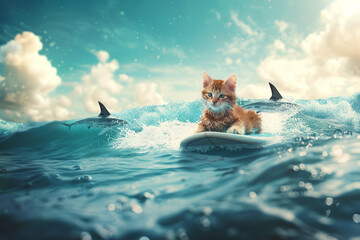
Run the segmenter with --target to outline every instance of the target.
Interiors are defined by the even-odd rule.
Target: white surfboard
[[[187,148],[207,146],[216,147],[233,146],[238,147],[255,148],[263,146],[272,142],[275,140],[275,137],[265,137],[250,135],[243,135],[235,134],[220,132],[201,132],[188,137],[181,141],[180,146],[183,148]]]

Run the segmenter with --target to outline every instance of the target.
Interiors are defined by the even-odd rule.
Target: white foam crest
[[[309,100],[308,104],[305,105],[303,109],[317,117],[328,118],[334,118],[339,120],[350,119],[355,117],[356,116],[356,112],[352,109],[351,104],[347,101],[344,100],[340,101],[333,102],[333,101],[324,102],[320,102],[313,100]]]
[[[336,120],[342,123],[347,123],[351,125],[354,131],[358,132],[360,129],[360,117],[358,113],[354,110],[350,103],[346,100],[329,100],[325,102],[318,101],[314,100],[309,100],[309,102],[305,105],[303,109],[310,115],[320,118],[331,119]]]
[[[4,134],[8,134],[16,131],[24,127],[22,123],[18,123],[8,122],[0,119],[0,133]]]
[[[126,133],[124,137],[119,137],[114,146],[119,149],[146,149],[155,148],[159,150],[176,150],[180,148],[180,142],[185,138],[193,134],[197,127],[197,123],[193,123],[176,121],[172,121],[168,122],[163,122],[158,126],[146,125],[142,126],[143,130],[137,133],[131,130]]]
[[[261,113],[262,123],[262,132],[265,133],[269,133],[273,135],[286,136],[295,136],[299,134],[303,133],[305,126],[294,118],[293,117],[298,111],[295,107],[292,111],[276,112],[271,113],[269,112],[265,112]]]
[[[288,118],[288,114],[280,113],[271,113],[263,112],[265,113],[261,113],[262,125],[262,132],[274,134],[278,134],[282,132],[284,124]]]
[[[176,121],[162,122],[158,126],[148,125],[142,125],[143,131],[137,132],[130,130],[123,136],[119,137],[114,144],[117,149],[148,149],[155,148],[158,150],[176,150],[180,149],[180,142],[187,137],[193,135],[197,127],[197,123],[183,122],[175,120]],[[287,113],[262,113],[263,127],[263,134],[280,135],[285,131],[284,126],[291,114]]]

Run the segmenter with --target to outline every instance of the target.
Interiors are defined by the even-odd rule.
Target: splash
[[[171,121],[169,122],[163,122],[159,124],[159,126],[150,125],[146,125],[142,126],[142,131],[137,133],[134,131],[130,130],[126,133],[124,137],[120,136],[114,144],[117,149],[156,149],[175,150],[179,149],[181,140],[191,135],[195,132],[197,124],[195,123],[175,121]]]

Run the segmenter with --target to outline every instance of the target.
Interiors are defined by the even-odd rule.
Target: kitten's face
[[[203,73],[203,86],[202,95],[205,101],[205,107],[211,111],[215,113],[228,111],[233,107],[236,102],[235,90],[236,82],[236,76],[234,75],[230,76],[226,81],[220,80],[213,80],[207,73]]]

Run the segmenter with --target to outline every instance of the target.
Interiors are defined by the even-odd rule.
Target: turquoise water
[[[104,133],[102,129],[93,128],[87,129],[87,125],[75,125],[70,130],[57,122],[19,124],[0,121],[0,239],[217,239],[354,239],[360,235],[360,94],[347,98],[341,97],[316,100],[290,100],[301,107],[282,106],[262,111],[264,135],[279,136],[280,141],[259,149],[193,152],[183,151],[179,148],[180,141],[193,133],[202,111],[201,101],[187,102],[174,102],[166,105],[134,108],[115,115],[131,123],[127,128],[113,128]],[[259,100],[240,100],[242,104],[255,102]]]

